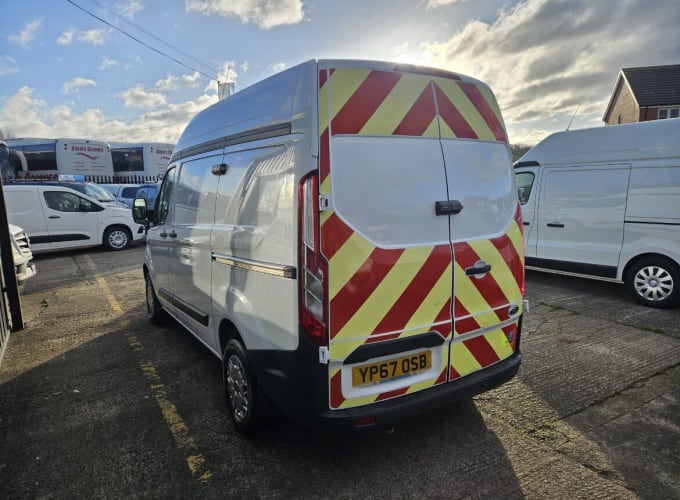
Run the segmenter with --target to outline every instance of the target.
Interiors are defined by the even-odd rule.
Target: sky
[[[230,82],[236,92],[281,70],[311,59],[340,58],[383,60],[424,65],[473,76],[489,84],[498,100],[512,144],[533,145],[554,131],[602,126],[602,119],[621,68],[673,64],[680,64],[680,0],[162,0],[0,0],[0,130],[6,137],[62,137],[133,142],[175,142],[192,116],[218,100],[218,82]]]

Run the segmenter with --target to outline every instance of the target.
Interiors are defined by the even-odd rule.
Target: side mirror
[[[133,219],[136,223],[141,224],[148,228],[150,221],[151,211],[147,207],[146,198],[134,198],[132,212]]]

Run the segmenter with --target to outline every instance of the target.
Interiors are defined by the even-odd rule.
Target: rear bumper
[[[303,341],[298,350],[288,353],[265,351],[248,351],[252,358],[255,375],[266,398],[292,420],[309,424],[321,424],[330,428],[349,429],[360,427],[389,425],[447,405],[454,401],[466,399],[501,385],[514,377],[518,371],[522,357],[519,347],[511,357],[451,382],[447,382],[421,391],[358,407],[336,410],[329,410],[328,366],[318,362],[318,349]]]
[[[516,352],[513,356],[486,368],[453,381],[435,386],[429,389],[365,406],[341,410],[329,411],[318,415],[316,420],[329,423],[333,426],[344,428],[352,428],[361,427],[358,422],[370,422],[370,425],[389,425],[403,420],[408,419],[450,404],[455,401],[466,399],[499,386],[512,379],[518,371],[522,357],[520,352]]]

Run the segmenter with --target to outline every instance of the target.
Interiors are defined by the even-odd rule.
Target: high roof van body
[[[680,304],[680,119],[654,121],[561,132],[550,135],[525,154],[514,166],[522,207],[526,245],[527,268],[566,273],[624,282],[634,298],[645,305],[656,307],[672,307]]]
[[[487,85],[474,79],[442,70],[372,61],[312,60],[284,71],[235,94],[199,113],[188,125],[176,145],[151,218],[144,267],[148,315],[156,323],[168,312],[222,360],[228,407],[237,429],[247,432],[255,428],[261,397],[295,418],[356,427],[388,423],[497,386],[515,376],[521,360],[519,347],[524,289],[522,226],[505,127],[496,100]],[[137,221],[143,221],[148,207],[138,198],[133,209]]]

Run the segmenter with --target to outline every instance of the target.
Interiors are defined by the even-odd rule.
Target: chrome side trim
[[[296,267],[292,266],[261,262],[243,258],[214,253],[212,255],[212,261],[221,264],[247,270],[285,278],[296,279]]]

